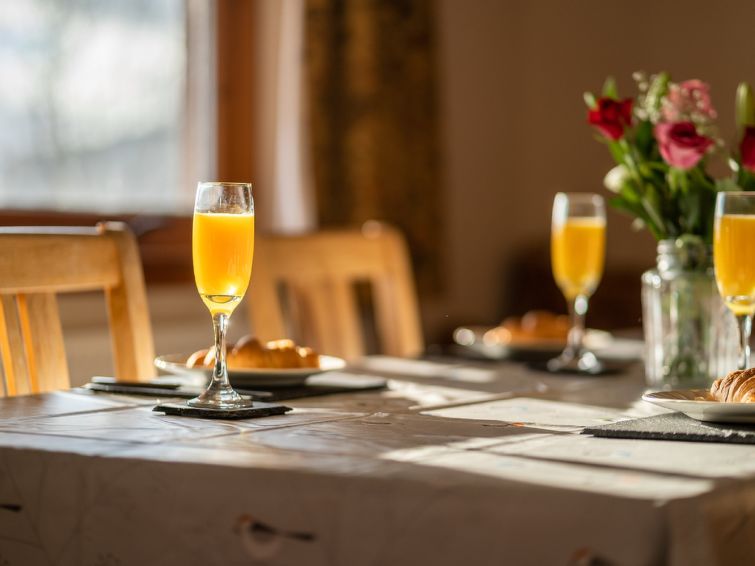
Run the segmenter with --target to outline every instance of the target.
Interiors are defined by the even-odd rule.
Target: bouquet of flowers
[[[620,98],[613,78],[606,80],[600,98],[588,92],[584,96],[588,109],[588,121],[599,133],[598,139],[606,144],[617,165],[609,171],[604,180],[606,187],[617,195],[610,202],[615,207],[633,215],[639,225],[647,227],[656,239],[692,238],[710,246],[712,240],[715,197],[718,190],[755,190],[755,104],[750,86],[746,83],[739,84],[736,97],[737,143],[727,159],[733,174],[723,179],[715,179],[706,169],[711,158],[723,153],[724,144],[717,134],[714,122],[717,114],[711,100],[709,86],[698,79],[675,83],[666,72],[648,76],[643,73],[634,73],[638,91],[636,98]]]

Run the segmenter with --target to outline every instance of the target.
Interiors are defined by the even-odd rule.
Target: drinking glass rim
[[[752,206],[752,202],[755,201],[755,191],[718,191],[716,194],[714,215],[716,219],[729,214],[734,214],[724,210],[730,205],[734,199],[742,199],[742,202],[746,202],[751,203],[747,206]],[[755,212],[741,212],[740,214],[751,216],[755,215]],[[728,201],[727,197],[732,197],[732,199]]]
[[[717,195],[722,195],[743,196],[755,196],[755,191],[718,191]]]
[[[197,186],[218,186],[241,187],[247,187],[252,188],[252,182],[236,182],[214,181],[199,181]]]
[[[554,199],[560,196],[564,196],[572,200],[577,200],[581,199],[588,200],[592,200],[596,198],[601,201],[605,201],[602,195],[598,193],[590,192],[570,192],[558,191],[555,196]]]

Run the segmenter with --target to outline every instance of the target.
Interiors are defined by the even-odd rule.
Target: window
[[[212,155],[197,159],[197,146],[212,147],[210,69],[212,22],[209,3],[186,0],[16,0],[4,3],[0,16],[0,138],[0,209],[37,209],[109,213],[171,213],[191,211],[194,179],[211,175]]]

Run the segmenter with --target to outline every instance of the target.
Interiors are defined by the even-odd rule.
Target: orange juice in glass
[[[226,364],[226,334],[229,317],[246,292],[251,274],[254,248],[254,207],[250,183],[199,183],[195,203],[192,238],[194,274],[198,291],[212,317],[214,333],[215,363],[207,390],[195,398],[188,401],[189,406],[225,410],[252,406],[251,398],[241,396],[230,386]]]
[[[590,298],[600,281],[604,265],[606,222],[604,202],[600,195],[587,193],[558,193],[554,199],[551,234],[551,261],[554,278],[569,304],[571,324],[566,347],[560,356],[549,361],[547,365],[548,369],[555,372],[564,371],[572,372],[599,373],[604,367],[593,353],[586,349],[583,343],[584,333],[584,321]]]
[[[551,254],[553,274],[558,286],[568,300],[573,300],[579,295],[591,296],[602,277],[605,251],[605,220],[601,218],[587,217],[568,217],[560,224],[553,226],[551,237]]]
[[[193,217],[193,259],[196,284],[200,295],[211,313],[223,311],[230,315],[245,294],[251,275],[254,247],[254,213],[238,214],[197,212]]]
[[[739,369],[747,369],[749,365],[750,348],[749,343],[753,315],[755,311],[755,243],[755,192],[719,192],[717,196],[714,230],[714,263],[716,280],[719,292],[728,308],[732,311],[738,322],[740,342],[739,347]]]

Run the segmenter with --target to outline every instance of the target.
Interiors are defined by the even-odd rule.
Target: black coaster
[[[165,413],[167,415],[201,418],[233,420],[257,418],[283,414],[293,409],[284,405],[266,403],[255,401],[253,406],[237,409],[214,409],[194,407],[185,404],[173,403],[166,403],[158,405],[152,411]]]
[[[592,427],[585,428],[581,433],[602,437],[638,439],[697,441],[746,444],[755,444],[755,426],[732,423],[715,423],[698,421],[680,413],[665,414]]]

